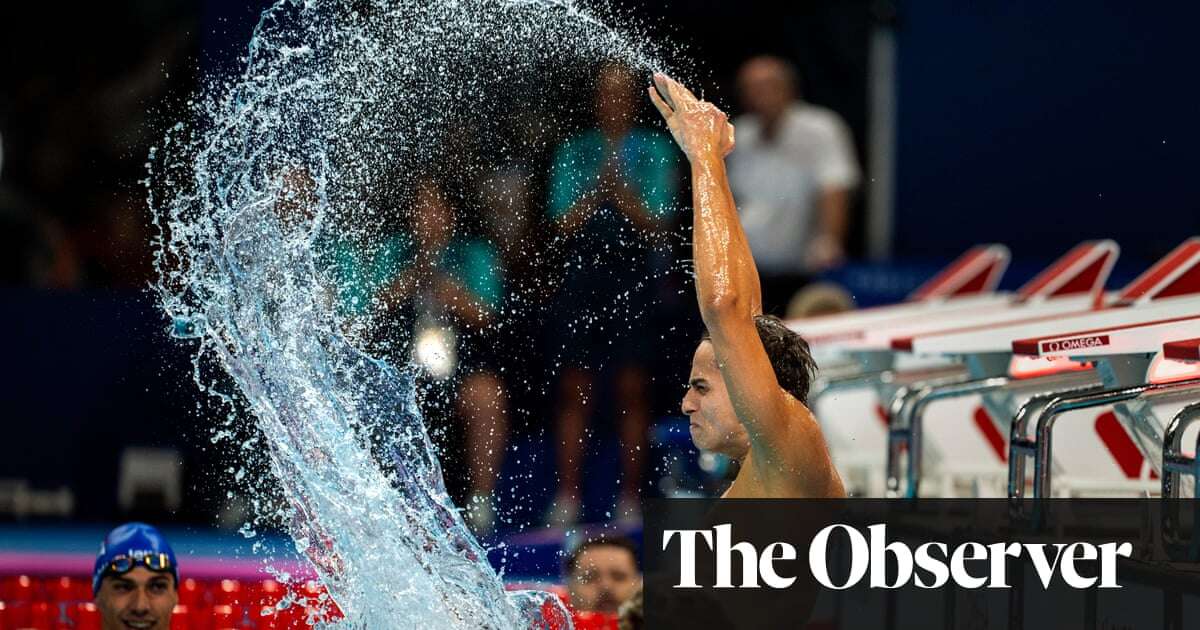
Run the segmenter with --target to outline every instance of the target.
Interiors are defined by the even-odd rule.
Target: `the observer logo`
[[[1062,543],[963,543],[952,547],[944,542],[928,542],[912,548],[900,541],[887,542],[885,524],[870,525],[865,534],[852,526],[838,523],[824,527],[812,540],[807,551],[810,574],[824,587],[839,590],[852,588],[867,577],[871,588],[896,589],[911,585],[926,589],[940,588],[951,581],[963,588],[1007,588],[1007,558],[1027,557],[1044,587],[1048,588],[1056,574],[1071,588],[1121,588],[1116,575],[1117,557],[1131,557],[1133,548],[1131,542],[1094,544],[1084,542]],[[786,564],[798,560],[798,549],[788,542],[772,542],[760,551],[750,541],[733,542],[732,524],[722,524],[703,530],[676,529],[663,531],[662,549],[667,552],[676,539],[679,548],[680,580],[673,588],[760,588],[787,589],[797,581],[795,567],[789,572]],[[850,560],[848,574],[836,582],[831,576],[826,560],[831,537],[840,529],[849,545]],[[701,541],[715,557],[715,580],[710,584],[699,584],[697,576],[697,555]],[[735,586],[732,573],[734,552],[741,556],[741,578]],[[1093,567],[1098,561],[1098,575],[1084,575],[1077,563],[1082,561]]]

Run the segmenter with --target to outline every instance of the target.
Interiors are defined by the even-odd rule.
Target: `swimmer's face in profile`
[[[697,447],[703,450],[720,453],[740,461],[749,451],[749,439],[746,430],[737,417],[715,357],[712,343],[706,340],[699,344],[694,354],[687,390],[681,404],[682,411],[689,417],[692,440]]]

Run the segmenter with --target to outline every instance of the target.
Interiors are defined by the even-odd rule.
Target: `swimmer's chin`
[[[699,422],[692,421],[689,425],[689,430],[693,445],[702,450],[706,450],[705,442],[703,438],[704,430],[703,426]]]

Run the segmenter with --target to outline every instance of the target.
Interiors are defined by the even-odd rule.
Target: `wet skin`
[[[731,498],[779,498],[844,497],[841,479],[833,466],[820,428],[808,407],[780,387],[756,329],[754,317],[762,313],[760,282],[727,180],[724,159],[734,148],[734,129],[723,112],[664,75],[657,74],[648,94],[691,164],[694,221],[693,248],[698,305],[711,339],[700,344],[694,357],[688,391],[681,408],[690,417],[692,434],[698,446],[728,455],[741,463],[739,474],[724,496]]]

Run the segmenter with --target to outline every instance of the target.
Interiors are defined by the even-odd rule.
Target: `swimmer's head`
[[[174,606],[178,603],[178,585],[179,577],[175,554],[167,541],[157,529],[144,523],[132,522],[115,528],[104,538],[95,562],[92,583],[96,606],[100,613],[102,627],[106,630],[121,628],[143,628],[147,630],[168,630]]]
[[[682,411],[689,416],[692,439],[698,448],[723,454],[737,460],[743,459],[749,450],[749,437],[744,427],[737,417],[720,371],[708,333],[706,331],[694,354],[688,388],[681,405]],[[755,318],[756,329],[773,368],[779,386],[796,399],[806,404],[809,389],[816,367],[807,344],[801,336],[787,327],[777,316],[761,315]]]

